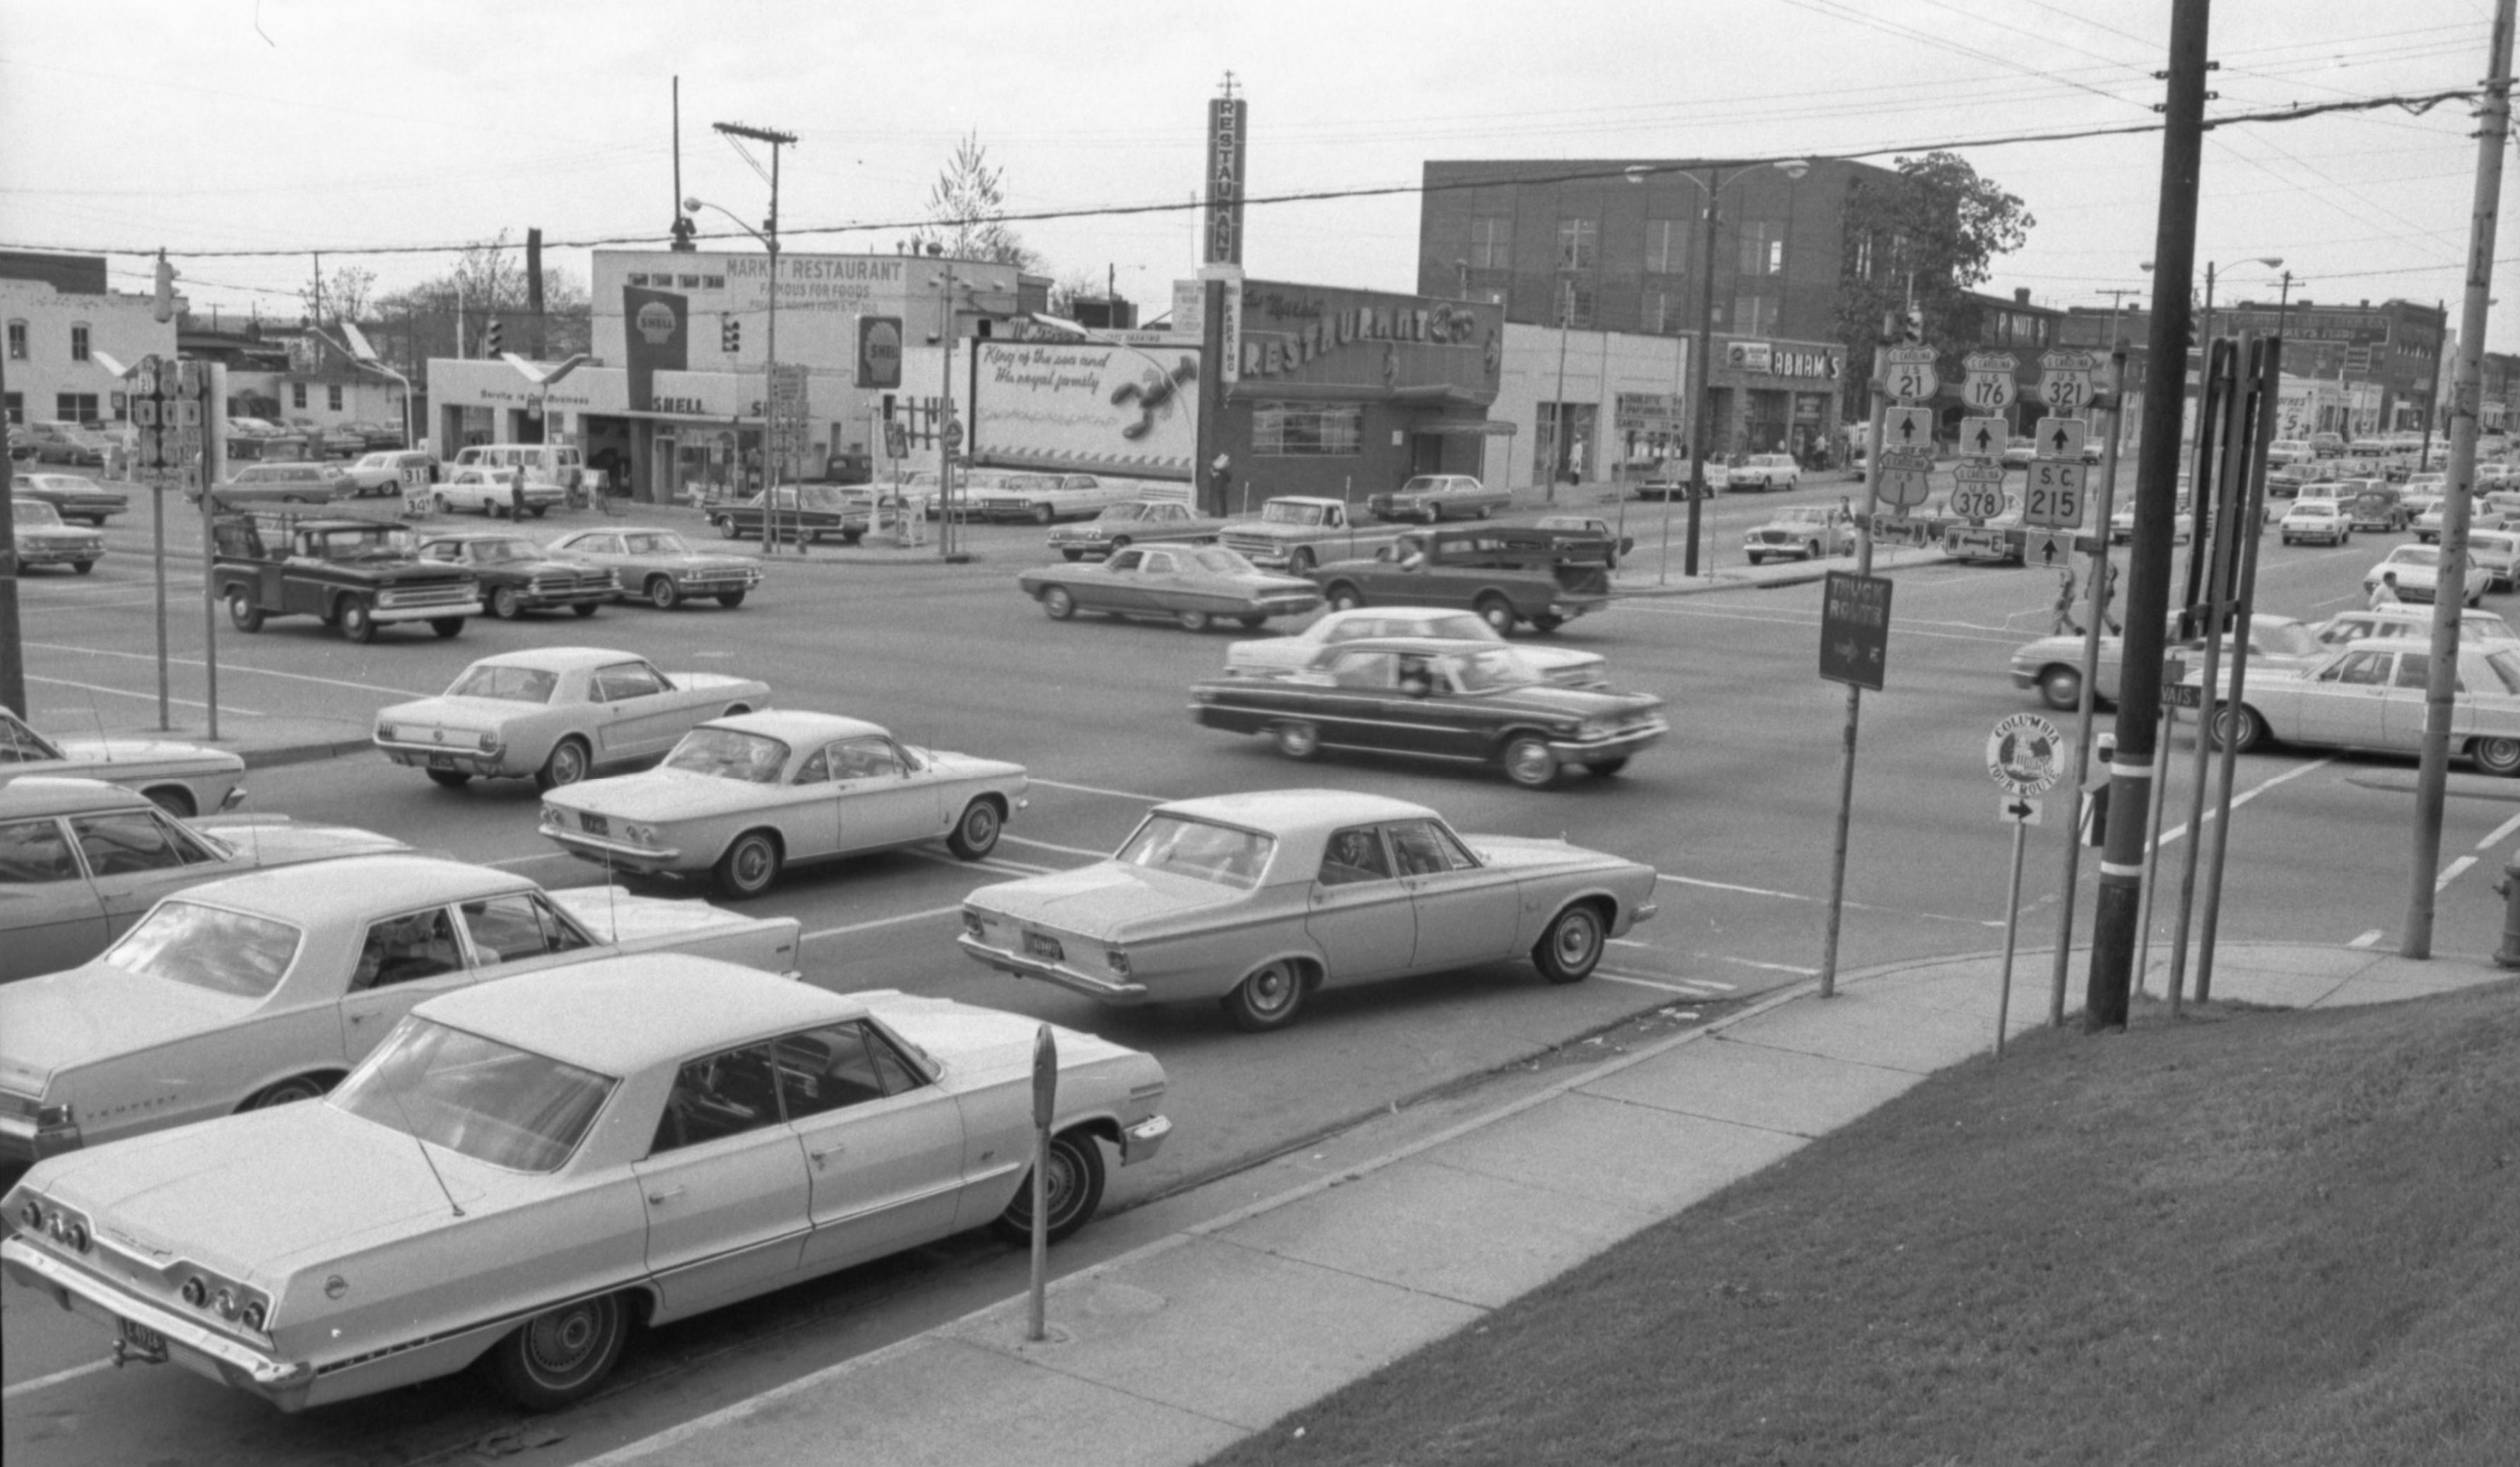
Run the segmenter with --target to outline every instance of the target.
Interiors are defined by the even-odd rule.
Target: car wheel
[[[1629,761],[1628,756],[1619,756],[1599,761],[1589,766],[1592,773],[1597,776],[1605,778],[1614,777],[1623,771]]]
[[[1365,604],[1365,600],[1355,587],[1348,582],[1335,583],[1328,589],[1326,600],[1330,611],[1345,611],[1355,609]]]
[[[577,1401],[593,1392],[611,1371],[623,1348],[628,1330],[628,1311],[621,1294],[608,1294],[554,1308],[528,1319],[482,1358],[492,1383],[502,1394],[530,1410],[553,1410]]]
[[[1273,736],[1278,750],[1285,757],[1299,761],[1313,759],[1320,750],[1319,731],[1315,725],[1301,721],[1286,721],[1274,726]]]
[[[2520,776],[2520,739],[2505,737],[2490,737],[2476,740],[2472,746],[2471,753],[2479,769],[2488,774],[2506,778]]]
[[[1558,616],[1543,614],[1532,618],[1533,628],[1543,634],[1552,634],[1563,625],[1564,618]]]
[[[95,562],[91,560],[77,560],[71,563],[74,573],[80,575],[86,575],[92,572]]]
[[[1065,588],[1054,585],[1045,589],[1041,596],[1041,603],[1046,614],[1053,620],[1066,621],[1073,616],[1077,608],[1073,594]]]
[[[1236,620],[1245,630],[1258,630],[1264,626],[1267,620],[1266,613],[1251,613],[1238,616]]]
[[[1490,595],[1479,598],[1472,608],[1500,637],[1509,635],[1515,626],[1516,618],[1510,603],[1499,596]]]
[[[238,1106],[239,1112],[262,1109],[320,1098],[333,1088],[333,1082],[321,1076],[301,1075],[274,1083],[249,1096]]]
[[[1033,522],[1039,525],[1048,525],[1054,522],[1055,514],[1052,507],[1043,505],[1035,508],[1032,513]]]
[[[1805,559],[1816,560],[1822,557],[1821,548],[1818,541],[1811,541],[1805,543]]]
[[[309,502],[301,496],[291,494],[282,496],[280,502],[286,505],[303,505]]]
[[[596,614],[600,608],[600,603],[594,602],[580,602],[572,605],[571,609],[574,614],[580,617],[590,617]]]
[[[751,830],[738,837],[719,860],[715,871],[718,885],[725,894],[734,898],[752,898],[766,892],[777,880],[784,862],[778,837],[766,830]]]
[[[1079,549],[1062,549],[1061,555],[1065,560],[1072,563],[1082,561],[1085,553]]]
[[[443,787],[458,788],[468,784],[472,777],[469,772],[459,770],[437,769],[425,770],[428,779]]]
[[[1105,1185],[1106,1170],[1099,1141],[1086,1130],[1079,1128],[1052,1136],[1049,1148],[1047,1178],[1047,1237],[1052,1242],[1061,1241],[1088,1222],[1098,1208]],[[990,1226],[1009,1242],[1028,1243],[1032,1237],[1034,1177],[1028,1169],[1012,1199]]]
[[[355,596],[343,597],[337,604],[339,631],[346,640],[362,645],[372,643],[377,632],[372,609],[365,599]]]
[[[1507,745],[1502,760],[1505,773],[1516,784],[1535,789],[1547,787],[1555,781],[1560,770],[1558,757],[1545,739],[1536,734],[1527,734],[1514,736]]]
[[[524,609],[520,596],[515,588],[505,586],[494,589],[490,598],[489,608],[494,618],[501,620],[517,620]]]
[[[227,610],[232,623],[239,631],[249,634],[260,632],[266,618],[259,607],[254,605],[242,589],[230,591],[226,598]]]
[[[948,847],[957,857],[967,861],[977,861],[989,855],[998,843],[1003,823],[1003,813],[993,798],[974,798],[966,808],[947,839]]]
[[[442,494],[434,497],[434,511],[440,515],[448,515],[453,512],[448,498]]]
[[[461,616],[432,618],[429,623],[432,632],[441,640],[451,639],[461,634],[466,618]]]
[[[182,819],[192,819],[198,812],[197,804],[190,791],[180,785],[156,787],[145,791],[145,797],[169,814]]]
[[[1236,1027],[1246,1032],[1263,1032],[1281,1028],[1291,1022],[1300,1010],[1306,993],[1302,975],[1291,962],[1282,959],[1267,963],[1251,972],[1224,997],[1223,1003]]]
[[[2215,746],[2219,748],[2228,741],[2237,752],[2251,752],[2270,742],[2264,722],[2258,711],[2244,703],[2235,707],[2227,703],[2218,706],[2213,717],[2212,729]]]
[[[574,735],[561,739],[536,774],[535,778],[538,788],[545,790],[579,782],[587,777],[591,763],[591,756],[586,742]]]
[[[739,538],[741,533],[732,517],[723,515],[715,518],[713,522],[723,538],[731,541]]]
[[[743,590],[736,590],[717,594],[715,600],[725,608],[732,609],[742,606],[746,599],[747,592]]]
[[[1577,983],[1589,976],[1601,958],[1606,933],[1602,916],[1597,906],[1579,902],[1564,909],[1552,921],[1533,949],[1532,956],[1543,975],[1553,984]]]
[[[1493,507],[1483,505],[1477,509],[1476,517],[1482,520],[1492,518]]]
[[[1306,575],[1315,567],[1315,560],[1313,553],[1309,547],[1298,547],[1289,554],[1288,560],[1288,574],[1299,577]]]
[[[1749,553],[1746,557],[1749,564],[1755,566],[1763,564],[1765,559],[1763,555],[1756,553]]]
[[[2060,666],[2048,668],[2042,676],[2039,685],[2043,699],[2053,709],[2068,711],[2076,710],[2080,707],[2081,676],[2078,669]]]
[[[535,519],[541,519],[546,516],[549,506],[530,506],[528,511]]]
[[[670,610],[676,607],[680,600],[680,592],[671,577],[660,575],[651,578],[645,587],[647,598],[655,608],[661,610]]]
[[[1187,632],[1197,633],[1203,632],[1208,628],[1210,618],[1207,612],[1192,609],[1185,609],[1175,613],[1175,618],[1179,626]]]

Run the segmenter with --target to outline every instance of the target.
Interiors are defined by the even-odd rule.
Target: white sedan
[[[1225,672],[1230,676],[1279,676],[1309,666],[1324,648],[1359,639],[1398,637],[1429,637],[1502,644],[1506,640],[1477,613],[1459,609],[1401,606],[1372,606],[1326,613],[1292,636],[1238,641],[1228,645]],[[1515,644],[1525,662],[1538,669],[1551,683],[1564,687],[1592,689],[1607,687],[1605,659],[1598,653],[1537,644]]]
[[[2372,594],[2385,580],[2394,584],[2397,595],[2404,600],[2429,602],[2435,599],[2441,560],[2440,548],[2428,545],[2400,545],[2368,569],[2362,581],[2365,596]],[[2470,574],[2463,583],[2463,604],[2470,607],[2478,605],[2494,578],[2488,573]]]
[[[477,512],[486,516],[513,516],[514,481],[520,469],[471,467],[455,469],[429,491],[437,512],[444,514],[462,511]],[[523,485],[526,510],[535,518],[543,517],[549,510],[564,503],[567,493],[562,486],[528,477]]]
[[[2350,517],[2342,505],[2331,499],[2303,498],[2296,501],[2276,523],[2283,544],[2289,545],[2311,541],[2339,546],[2349,543],[2352,533]]]
[[[2228,736],[2241,752],[2276,742],[2312,747],[2363,749],[2412,755],[2419,750],[2425,724],[2429,646],[2405,640],[2352,642],[2310,667],[2250,680],[2241,707],[2218,706],[2213,724],[2217,741]],[[2491,644],[2460,647],[2450,735],[2451,753],[2471,759],[2483,773],[2520,777],[2520,646]],[[2197,684],[2202,672],[2191,673],[2187,682]]]
[[[205,815],[230,809],[245,799],[244,760],[235,753],[181,741],[139,735],[56,739],[39,733],[5,706],[0,706],[0,781],[25,775],[85,777],[105,780],[137,791],[178,817]]]
[[[1724,486],[1727,490],[1755,489],[1766,491],[1780,488],[1791,489],[1799,487],[1801,480],[1801,467],[1789,454],[1760,454],[1749,456],[1743,464],[1729,466],[1725,471]]]

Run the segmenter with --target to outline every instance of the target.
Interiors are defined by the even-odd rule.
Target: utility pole
[[[24,718],[31,714],[27,700],[22,626],[19,603],[19,563],[15,548],[14,513],[10,496],[0,494],[0,703]],[[5,362],[0,362],[0,391],[5,391]]]
[[[1699,262],[1701,293],[1698,330],[1695,334],[1689,388],[1694,403],[1689,430],[1691,459],[1684,548],[1684,578],[1693,578],[1699,574],[1703,501],[1707,494],[1705,464],[1708,441],[1712,431],[1711,345],[1714,318],[1717,208],[1721,170],[1709,166],[1700,238]],[[1882,375],[1877,364],[1872,375],[1877,380]],[[1873,451],[1877,454],[1877,431]],[[1877,478],[1877,468],[1869,476]]]
[[[2515,0],[2498,0],[2491,42],[2491,63],[2480,111],[2479,142],[2468,261],[2449,432],[2450,448],[2417,788],[2408,907],[2400,953],[2410,959],[2431,956],[2451,726],[2452,715],[2476,454],[2482,362],[2490,300],[2505,134],[2509,127]]]
[[[1568,446],[1571,414],[1565,399],[1565,374],[1573,307],[1574,285],[1571,276],[1561,281],[1558,328],[1560,340],[1554,407],[1555,421],[1552,435],[1551,467],[1545,492],[1548,503],[1554,504],[1561,463],[1573,467]]]
[[[542,231],[537,227],[529,227],[526,236],[526,284],[529,324],[527,332],[527,350],[537,363],[548,359],[548,343],[545,320],[545,305],[542,255]]]
[[[2172,566],[2172,539],[2188,340],[2206,83],[2210,9],[2208,0],[2173,0],[2156,234],[2154,283],[2134,525],[2131,540],[2115,757],[2110,768],[2110,808],[2130,815],[2149,808],[2158,763],[2160,685]],[[2112,820],[2099,865],[2084,1022],[2088,1034],[2126,1027],[2147,829],[2141,819]]]

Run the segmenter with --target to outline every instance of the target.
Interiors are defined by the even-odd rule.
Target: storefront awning
[[[1515,436],[1518,432],[1518,424],[1510,421],[1501,420],[1472,421],[1459,420],[1446,420],[1410,427],[1411,432],[1443,436]]]

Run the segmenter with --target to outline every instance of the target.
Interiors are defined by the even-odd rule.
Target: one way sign
[[[1929,448],[1933,441],[1933,412],[1930,408],[1913,406],[1891,406],[1885,410],[1883,443],[1888,449]]]

